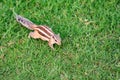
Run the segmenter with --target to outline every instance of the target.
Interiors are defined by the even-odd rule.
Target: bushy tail
[[[31,30],[33,30],[36,25],[28,19],[23,17],[19,15],[13,10],[13,14],[14,14],[17,21],[27,28]]]

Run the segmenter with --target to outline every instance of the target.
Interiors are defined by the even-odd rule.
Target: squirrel
[[[52,29],[47,26],[43,25],[37,25],[33,23],[33,22],[28,19],[21,16],[17,14],[13,11],[14,14],[17,21],[18,22],[20,23],[27,28],[31,30],[33,30],[33,32],[30,32],[28,36],[30,38],[31,37],[35,39],[39,39],[39,38],[43,40],[44,41],[48,41],[48,44],[50,48],[54,49],[53,44],[61,45],[61,39],[59,34],[55,34],[52,30]]]

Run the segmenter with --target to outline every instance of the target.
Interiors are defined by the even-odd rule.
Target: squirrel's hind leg
[[[36,39],[40,38],[40,36],[38,32],[36,31],[32,32],[30,32],[28,36],[28,38],[32,37],[32,38]]]

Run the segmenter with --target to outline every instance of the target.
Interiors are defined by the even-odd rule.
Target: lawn
[[[0,3],[0,80],[119,80],[120,78],[120,0],[26,0],[28,1],[20,0],[1,0]],[[62,46],[54,45],[55,49],[54,51],[48,46],[48,42],[38,39],[28,38],[28,35],[31,31],[24,27],[15,20],[12,10],[10,9],[14,8],[15,12],[29,19],[36,24],[46,25],[50,27],[57,35],[59,32],[62,39]]]

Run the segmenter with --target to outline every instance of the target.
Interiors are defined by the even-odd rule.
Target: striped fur
[[[37,30],[40,35],[47,38],[48,39],[50,39],[51,33],[50,33],[43,28],[41,27],[37,27],[33,29],[36,30]]]

